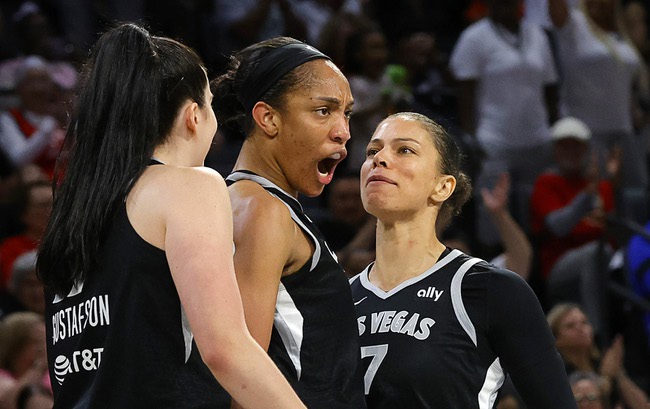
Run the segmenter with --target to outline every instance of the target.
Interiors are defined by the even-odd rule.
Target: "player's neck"
[[[243,144],[233,170],[247,170],[265,178],[279,187],[287,193],[295,197],[298,197],[298,192],[290,186],[285,176],[278,163],[274,160],[272,156],[268,155],[265,149],[248,140]]]
[[[436,238],[434,229],[415,223],[385,225],[378,222],[377,233],[376,260],[370,275],[370,281],[384,290],[388,290],[411,278],[418,276],[434,265],[446,247]]]

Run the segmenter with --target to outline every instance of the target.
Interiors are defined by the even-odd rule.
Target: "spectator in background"
[[[510,191],[510,178],[508,174],[502,174],[492,190],[485,188],[481,189],[481,195],[482,201],[499,233],[500,243],[505,251],[490,262],[499,267],[508,269],[520,275],[524,280],[528,280],[532,262],[533,252],[531,244],[522,228],[517,223],[513,218],[508,209],[508,199]]]
[[[605,380],[597,374],[593,372],[576,371],[569,376],[569,381],[575,398],[579,408],[604,409],[609,409],[610,407],[606,399]]]
[[[388,114],[401,111],[410,106],[412,98],[405,69],[401,66],[389,64],[390,51],[387,45],[385,36],[378,26],[374,26],[355,33],[349,37],[346,46],[346,61],[344,69],[349,79],[351,89],[355,99],[354,114],[350,120],[350,132],[354,137],[350,142],[349,153],[346,165],[350,170],[358,171],[365,158],[365,147],[376,127]]]
[[[378,22],[387,39],[387,43],[391,49],[395,48],[400,40],[415,32],[430,31],[436,36],[441,49],[446,55],[450,51],[459,34],[465,26],[463,19],[464,10],[468,7],[470,0],[413,0],[405,1],[383,0],[364,1],[364,10],[369,17]]]
[[[340,172],[326,188],[324,192],[324,198],[326,202],[326,215],[324,219],[316,222],[317,226],[325,237],[328,244],[333,251],[337,252],[346,246],[369,217],[363,207],[360,194],[360,182],[358,172]]]
[[[631,198],[648,187],[648,171],[640,144],[633,127],[633,91],[635,87],[648,81],[646,72],[642,68],[639,53],[630,40],[622,23],[619,0],[582,0],[579,8],[570,8],[566,0],[548,0],[550,18],[554,26],[562,75],[561,106],[563,113],[581,119],[592,132],[592,146],[598,154],[601,168],[605,167],[607,157],[612,147],[617,146],[622,150],[621,173],[621,198],[618,213],[627,214]]]
[[[51,18],[36,2],[30,1],[24,1],[12,16],[13,28],[15,32],[15,37],[18,43],[18,51],[19,55],[36,55],[51,61],[73,61],[78,60],[81,55],[72,43],[56,32],[55,27]]]
[[[56,158],[60,149],[64,134],[60,124],[54,116],[58,110],[57,86],[49,72],[47,62],[40,57],[32,56],[22,60],[16,72],[16,92],[19,98],[19,106],[0,113],[0,148],[9,158],[13,166],[17,168],[33,162],[40,166],[50,177],[53,175]]]
[[[547,37],[541,28],[521,21],[522,0],[488,0],[489,16],[473,24],[463,32],[453,51],[450,62],[450,67],[459,85],[459,110],[461,129],[476,138],[485,155],[476,185],[477,189],[493,186],[501,173],[509,172],[512,183],[511,206],[513,215],[523,228],[528,232],[528,199],[536,177],[551,164],[551,152],[549,118],[556,117],[555,98],[555,84],[557,77],[551,52]],[[479,204],[477,215],[477,234],[481,244],[490,246],[498,243],[498,234],[486,214],[486,209]]]
[[[616,404],[620,401],[630,408],[635,409],[647,409],[650,402],[644,391],[637,386],[633,380],[628,377],[623,365],[624,353],[624,345],[622,336],[617,336],[602,355],[595,342],[593,329],[582,309],[578,304],[568,303],[561,303],[552,308],[547,315],[548,322],[555,337],[557,349],[562,357],[569,375],[576,371],[597,373],[604,378],[605,382],[604,388],[606,399],[611,399],[611,404]]]
[[[647,74],[650,63],[650,39],[648,36],[648,14],[646,6],[648,3],[637,0],[633,0],[626,3],[623,8],[624,27],[629,35],[630,40],[636,48],[640,56],[642,70],[642,74]],[[639,150],[643,152],[642,156],[645,158],[646,168],[650,170],[650,81],[641,82],[635,88],[635,100],[633,106],[633,110],[634,125],[640,140]],[[642,76],[641,79],[648,79],[648,75]],[[650,216],[650,214],[646,214],[646,218]],[[636,220],[640,223],[644,220]]]
[[[55,84],[54,97],[55,102],[52,107],[52,116],[56,119],[58,124],[64,129],[68,127],[70,113],[75,95],[78,73],[71,63],[60,61],[58,62],[50,62],[48,65],[48,70]]]
[[[406,69],[408,77],[408,84],[413,95],[413,110],[422,113],[439,122],[444,123],[456,116],[456,94],[453,85],[453,78],[448,69],[444,55],[439,49],[434,34],[427,32],[416,32],[402,39],[398,44],[396,52],[396,62]]]
[[[635,234],[629,241],[625,250],[625,254],[627,262],[627,267],[628,279],[635,293],[646,300],[650,300],[650,239],[639,234]],[[645,311],[642,318],[644,330],[648,341],[650,339],[650,311]],[[650,220],[645,225],[645,231],[650,234]],[[646,344],[650,347],[650,343]]]
[[[348,40],[355,33],[369,29],[376,23],[363,14],[355,14],[347,12],[342,12],[332,16],[328,22],[323,25],[318,42],[319,46],[318,48],[331,57],[333,62],[338,66],[345,68],[346,64],[346,51]]]
[[[10,279],[14,261],[21,255],[36,248],[46,227],[52,206],[52,190],[50,182],[44,181],[35,181],[19,188],[15,198],[15,213],[24,226],[22,233],[4,239],[0,244],[0,270],[1,276],[0,289],[5,289]]]
[[[318,44],[323,30],[330,20],[334,19],[342,13],[348,13],[357,16],[362,15],[362,6],[363,0],[304,0],[294,1],[294,9],[296,14],[304,23],[306,30],[306,42],[313,45]]]
[[[360,194],[360,182],[358,172],[347,171],[339,173],[325,190],[326,208],[326,216],[316,223],[330,247],[337,255],[340,263],[348,276],[352,276],[365,267],[374,259],[374,241],[375,219],[367,213],[363,207]]]
[[[45,324],[42,315],[32,312],[17,312],[4,317],[0,323],[0,407],[15,408],[15,403],[22,388],[31,384],[41,385],[50,390],[50,381],[47,370]]]
[[[8,284],[6,293],[0,292],[0,319],[4,316],[10,313],[20,311],[30,311],[43,315],[45,307],[44,302],[44,291],[43,286],[36,274],[36,264],[37,252],[34,250],[25,253],[18,257],[14,263],[10,280]]]
[[[218,30],[218,45],[223,55],[229,55],[233,52],[244,48],[258,41],[284,35],[300,39],[306,38],[307,30],[304,22],[296,14],[292,0],[213,0],[214,23]]]
[[[606,215],[614,210],[613,179],[618,171],[618,157],[611,157],[608,177],[601,177],[596,158],[590,150],[591,132],[583,122],[573,117],[566,117],[553,124],[552,132],[554,155],[556,168],[539,176],[530,200],[531,211],[531,229],[538,247],[538,257],[541,275],[547,289],[550,304],[562,301],[578,301],[584,303],[591,319],[600,328],[594,276],[599,270],[596,260],[597,242],[604,233]],[[564,256],[562,263],[557,262]]]
[[[0,178],[0,243],[7,237],[20,234],[24,227],[15,209],[15,201],[17,193],[23,186],[36,181],[48,181],[48,177],[36,164],[30,164],[19,169],[13,171],[3,178]]]
[[[502,252],[490,260],[490,264],[513,271],[528,281],[530,273],[533,254],[531,243],[523,230],[513,218],[508,209],[508,199],[510,191],[510,179],[508,174],[504,173],[499,178],[493,189],[482,188],[481,193],[481,198],[499,234],[499,247]],[[452,220],[450,227],[438,226],[439,230],[443,229],[441,238],[444,244],[449,247],[458,249],[467,254],[474,254],[473,248],[475,244],[473,240],[455,225]]]

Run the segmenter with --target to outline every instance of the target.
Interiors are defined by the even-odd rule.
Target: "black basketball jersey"
[[[543,313],[535,296],[523,279],[509,271],[496,268],[479,259],[470,257],[457,250],[447,249],[433,266],[420,275],[404,282],[386,293],[369,281],[368,274],[372,265],[350,280],[357,313],[362,355],[365,371],[364,379],[367,404],[369,409],[420,408],[478,408],[483,409],[494,408],[500,387],[509,373],[529,408],[575,408],[575,402],[571,393],[561,361]]]
[[[165,252],[147,243],[135,231],[127,218],[126,205],[122,203],[100,252],[99,267],[65,298],[48,296],[46,308],[46,326],[49,369],[55,397],[55,408],[230,408],[231,398],[218,383],[200,357],[170,273]]]
[[[268,353],[289,381],[298,395],[310,409],[365,408],[361,363],[354,308],[348,280],[322,235],[311,220],[305,215],[299,201],[266,179],[247,171],[236,171],[225,180],[230,185],[240,180],[250,180],[259,184],[272,195],[282,201],[287,207],[293,220],[313,241],[315,248],[312,258],[296,273],[281,278],[276,305],[274,323]]]

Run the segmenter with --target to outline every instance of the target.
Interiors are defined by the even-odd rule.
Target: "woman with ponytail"
[[[366,211],[377,218],[376,239],[376,260],[350,281],[357,312],[362,355],[365,369],[365,390],[368,409],[408,408],[413,409],[438,408],[488,409],[497,408],[497,399],[508,374],[528,409],[565,409],[576,408],[560,358],[537,298],[525,281],[516,273],[496,267],[455,249],[447,248],[438,238],[436,229],[445,226],[471,195],[471,182],[461,169],[462,156],[452,137],[437,123],[419,113],[403,112],[389,116],[379,124],[367,146],[366,159],[361,168],[361,198]]]
[[[56,408],[147,408],[229,408],[231,396],[247,408],[305,408],[275,366],[249,334],[233,269],[231,212],[227,189],[219,174],[202,166],[217,128],[206,72],[201,60],[189,47],[168,38],[151,36],[144,28],[126,23],[107,32],[99,39],[84,70],[83,80],[65,142],[63,160],[55,180],[53,211],[40,248],[38,271],[47,288],[46,309],[48,359]]]
[[[346,157],[346,143],[349,139],[349,116],[353,102],[348,80],[326,55],[306,44],[288,37],[277,37],[250,46],[233,56],[227,71],[213,81],[215,111],[222,124],[239,132],[245,139],[233,172],[227,178],[234,216],[235,268],[250,331],[261,346],[265,348],[308,407],[316,409],[360,409],[364,407],[363,382],[354,308],[347,278],[317,227],[304,212],[297,195],[318,196],[332,179],[336,165]]]

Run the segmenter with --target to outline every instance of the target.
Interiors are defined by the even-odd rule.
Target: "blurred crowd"
[[[465,166],[476,191],[460,216],[437,228],[447,244],[516,272],[529,282],[545,309],[580,407],[647,408],[650,389],[650,78],[648,70],[650,59],[648,0],[269,0],[172,0],[161,2],[141,0],[3,0],[0,4],[0,408],[51,408],[52,398],[46,371],[43,290],[35,271],[36,251],[52,205],[51,183],[67,126],[80,68],[97,35],[116,21],[144,21],[154,32],[177,38],[194,48],[207,63],[211,77],[223,70],[231,53],[259,40],[285,34],[306,41],[329,55],[348,77],[355,101],[347,156],[321,198],[300,198],[307,212],[319,226],[351,277],[374,259],[374,220],[362,209],[358,171],[365,158],[365,147],[377,124],[390,113],[412,110],[429,116],[452,132],[466,157]],[[225,175],[230,172],[242,142],[241,135],[220,127],[206,164]],[[523,407],[514,389],[505,389],[511,394],[500,402],[502,408]]]

